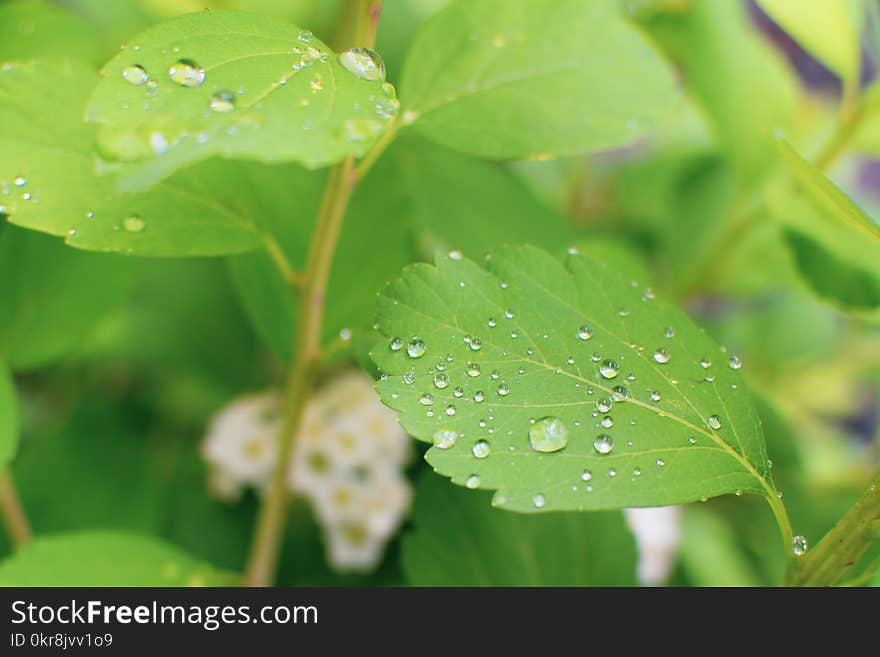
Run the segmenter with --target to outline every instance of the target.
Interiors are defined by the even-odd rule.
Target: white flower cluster
[[[667,580],[675,565],[681,530],[681,508],[676,506],[649,508],[630,508],[624,509],[626,521],[635,538],[638,551],[637,575],[640,583],[647,586],[661,585]]]
[[[356,371],[348,371],[329,381],[307,403],[288,471],[288,483],[292,491],[309,499],[323,531],[329,562],[339,570],[369,570],[379,563],[387,541],[399,527],[410,506],[412,491],[402,471],[412,455],[410,441],[397,422],[395,414],[379,402],[371,377]],[[211,466],[210,489],[223,499],[235,499],[247,485],[263,492],[268,485],[277,456],[280,425],[277,415],[278,398],[274,393],[240,398],[221,410],[213,420],[203,445],[203,454]]]

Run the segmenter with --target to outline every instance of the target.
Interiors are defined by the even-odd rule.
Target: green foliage
[[[178,17],[133,37],[125,49],[105,65],[87,112],[88,120],[101,124],[99,139],[102,152],[113,159],[142,163],[127,175],[153,182],[180,168],[214,155],[267,162],[298,161],[309,167],[327,166],[351,153],[361,156],[384,130],[393,111],[394,92],[379,76],[359,77],[349,72],[326,46],[308,32],[287,23],[241,12],[208,12]]]
[[[626,144],[648,131],[663,113],[670,110],[675,94],[673,76],[666,65],[637,32],[620,19],[612,2],[601,0],[586,5],[576,0],[504,1],[473,2],[457,0],[426,21],[409,49],[401,83],[405,122],[422,135],[450,147],[483,157],[520,159],[592,152]]]
[[[437,256],[435,266],[415,265],[383,292],[378,305],[380,331],[389,339],[374,347],[373,358],[388,377],[377,386],[385,403],[400,411],[402,425],[415,437],[435,445],[426,456],[433,467],[459,484],[497,491],[493,504],[518,511],[580,510],[675,504],[740,490],[773,496],[760,425],[739,372],[739,361],[712,342],[681,312],[655,299],[652,291],[624,279],[586,257],[571,254],[564,263],[535,248],[509,248],[493,252],[485,270],[457,255]]]
[[[0,8],[0,62],[15,60],[23,61],[34,58],[60,60],[72,59],[85,62],[95,69],[101,62],[102,51],[95,27],[77,15],[51,4],[38,1],[4,3]]]
[[[574,513],[522,516],[491,508],[486,493],[471,493],[449,486],[438,477],[426,473],[419,481],[412,517],[413,528],[405,537],[403,543],[403,566],[409,584],[417,586],[630,586],[635,584],[636,554],[634,542],[619,512],[602,512],[584,515]]]
[[[6,467],[14,456],[17,450],[19,439],[19,414],[15,388],[11,373],[5,365],[0,360],[0,470]]]
[[[175,548],[153,538],[120,532],[86,531],[42,537],[25,546],[11,558],[0,565],[0,586],[72,586],[99,587],[122,586],[221,586],[233,583],[232,577],[197,561]]]

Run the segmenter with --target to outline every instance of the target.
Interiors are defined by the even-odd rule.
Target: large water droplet
[[[712,429],[716,430],[720,429],[722,425],[720,419],[717,415],[712,415],[707,418],[707,423]]]
[[[795,556],[802,556],[807,552],[808,548],[808,543],[806,538],[801,535],[797,535],[792,538],[792,551]]]
[[[452,429],[445,428],[437,431],[433,434],[433,445],[440,449],[448,449],[454,446],[459,436],[458,432]]]
[[[602,377],[606,379],[612,379],[618,376],[619,372],[619,366],[614,360],[606,359],[599,365],[599,372]]]
[[[145,222],[143,218],[138,215],[134,214],[123,219],[122,224],[123,229],[128,232],[137,233],[143,231],[145,227]]]
[[[664,364],[669,362],[671,358],[671,354],[664,348],[658,348],[653,354],[653,360],[660,364]]]
[[[235,96],[232,91],[225,90],[221,90],[214,93],[211,98],[210,105],[210,109],[215,112],[222,113],[231,113],[235,108]]]
[[[614,447],[614,442],[612,437],[606,434],[599,434],[593,442],[593,446],[596,452],[602,455],[610,454]]]
[[[473,456],[479,459],[482,459],[488,457],[491,451],[491,448],[489,442],[485,440],[480,440],[473,446],[472,451]]]
[[[407,354],[412,358],[420,358],[426,353],[426,343],[418,337],[414,337],[407,343]]]
[[[352,48],[342,52],[338,56],[338,61],[344,68],[357,78],[368,81],[385,80],[385,67],[381,57],[375,52],[366,48]]]
[[[529,440],[531,448],[536,451],[546,453],[558,451],[566,447],[569,436],[569,431],[562,421],[556,417],[549,416],[540,419],[531,425],[529,432]]]
[[[122,78],[134,86],[141,86],[149,80],[149,76],[144,68],[139,65],[131,65],[122,70]]]
[[[205,70],[195,62],[189,59],[181,59],[171,66],[168,71],[170,79],[181,86],[192,88],[199,87],[205,82],[206,76]]]

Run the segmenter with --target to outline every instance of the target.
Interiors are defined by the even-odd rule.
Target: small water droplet
[[[206,76],[205,70],[195,62],[189,59],[180,59],[170,67],[168,73],[171,80],[179,85],[190,88],[195,88],[200,86],[205,82]]]
[[[585,324],[580,326],[577,330],[577,337],[581,340],[585,341],[591,339],[593,332],[593,328]]]
[[[674,337],[675,335],[675,331],[673,327],[669,326],[665,329],[664,334],[664,338],[670,339]]]
[[[663,467],[667,464],[666,463],[663,459],[657,459],[656,461],[656,465],[659,467]]]
[[[641,469],[637,467],[633,469],[633,475],[637,477],[641,475]]]
[[[428,393],[425,393],[420,396],[419,403],[425,406],[432,405],[434,402],[434,398],[432,394]]]
[[[453,405],[448,405],[445,410],[446,415],[449,416],[454,416],[456,413],[456,407]]]
[[[712,415],[707,418],[707,423],[712,429],[717,430],[721,428],[721,423],[720,418],[716,415]]]
[[[742,367],[742,361],[738,356],[734,355],[730,357],[728,364],[731,369],[738,370]]]
[[[669,362],[671,358],[669,351],[664,348],[659,348],[654,351],[653,356],[654,361],[660,364],[665,364]]]
[[[692,445],[696,444],[697,441],[695,437],[694,436],[690,436],[688,439],[688,443]]]
[[[533,504],[535,508],[543,508],[546,503],[546,499],[544,495],[539,493],[533,497]]]
[[[210,101],[210,109],[215,112],[222,113],[231,113],[235,108],[235,96],[232,91],[224,90],[220,90],[213,94]]]
[[[707,357],[703,357],[699,363],[701,368],[705,369],[709,368],[712,364],[712,360]]]
[[[123,229],[128,232],[135,233],[143,231],[145,227],[145,221],[139,215],[133,214],[123,219],[122,224]]]
[[[402,380],[408,385],[412,385],[414,381],[415,376],[413,372],[407,372],[402,376]]]
[[[612,417],[606,415],[601,419],[600,423],[603,428],[612,428],[614,425],[614,421]]]
[[[580,477],[582,481],[586,482],[591,480],[592,478],[592,474],[590,470],[586,469],[582,472],[582,473]]]
[[[123,79],[134,86],[141,86],[149,80],[149,76],[144,68],[139,65],[131,65],[122,70],[122,75]]]
[[[441,389],[446,388],[449,384],[449,378],[447,374],[443,373],[439,373],[434,376],[434,384],[436,388]]]
[[[465,486],[469,489],[477,489],[480,484],[480,480],[478,476],[474,474],[469,476],[465,482]]]
[[[68,236],[70,236],[72,237],[77,235],[77,229],[73,228],[69,228],[67,232]]]
[[[473,401],[478,403],[484,401],[485,397],[485,393],[481,390],[479,390],[474,393],[473,397]]]
[[[661,399],[661,394],[660,392],[655,390],[651,392],[650,397],[651,401],[655,402],[659,402]]]
[[[404,342],[401,337],[395,337],[391,339],[389,344],[390,350],[395,351],[399,351],[403,346]]]
[[[608,475],[609,477],[613,478],[617,476],[617,472],[615,468],[611,468],[610,470],[609,468]]]
[[[468,376],[473,377],[477,377],[480,375],[481,369],[479,364],[472,362],[473,363],[468,363],[466,373],[467,371]]]
[[[437,431],[433,434],[433,445],[440,449],[448,449],[454,446],[459,436],[458,432],[452,429],[445,428]]]
[[[617,385],[612,390],[612,399],[619,402],[624,401],[629,398],[629,393],[627,389],[623,386]]]
[[[479,459],[483,459],[489,456],[491,449],[489,442],[485,440],[480,440],[473,446],[472,451],[473,456]]]
[[[802,556],[807,552],[808,548],[808,544],[807,540],[804,536],[798,535],[792,538],[792,551],[795,556]]]
[[[354,76],[359,79],[368,81],[385,80],[385,67],[381,57],[375,52],[366,48],[352,48],[342,52],[338,56],[338,60],[341,65]]]
[[[614,449],[614,442],[612,437],[606,434],[599,434],[593,442],[593,446],[596,452],[602,455],[607,455]]]
[[[612,379],[618,376],[619,370],[619,366],[614,360],[606,359],[599,365],[599,372],[602,377],[606,379]]]
[[[311,31],[307,30],[300,30],[297,36],[298,41],[306,45],[310,45],[314,37],[314,35]]]
[[[17,176],[13,181],[14,185],[18,187],[22,187],[26,185],[28,181],[24,176]]]
[[[532,424],[529,430],[529,442],[532,449],[538,452],[548,453],[558,451],[566,447],[569,437],[569,431],[563,422],[558,417],[548,416],[540,419]]]
[[[488,327],[492,328],[496,327],[497,323],[497,322],[494,318],[490,318],[487,322]]]
[[[502,383],[497,389],[498,395],[503,397],[508,395],[510,391],[510,387],[506,383]]]
[[[611,410],[612,406],[612,401],[606,398],[601,398],[596,401],[596,409],[601,412],[605,413]]]
[[[509,309],[505,311],[504,315],[506,319],[513,319],[515,315],[513,311]]]
[[[426,344],[418,337],[413,337],[407,345],[407,354],[412,358],[420,358],[426,353]]]
[[[479,351],[481,348],[481,341],[477,338],[472,338],[469,342],[469,348],[473,351]]]

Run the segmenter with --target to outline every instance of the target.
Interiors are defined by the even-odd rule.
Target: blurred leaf
[[[679,310],[653,299],[653,294],[584,256],[572,255],[563,263],[533,247],[512,247],[493,252],[485,270],[467,260],[437,255],[435,266],[415,264],[380,295],[378,309],[381,334],[404,341],[377,344],[372,355],[379,368],[390,376],[376,385],[384,402],[401,413],[401,424],[417,439],[434,443],[426,458],[436,470],[461,485],[496,490],[494,504],[517,511],[581,510],[677,504],[740,490],[774,497],[759,420],[739,372],[729,366],[729,357]]]
[[[14,383],[11,373],[5,364],[0,360],[0,472],[13,460],[18,448],[19,438],[19,419],[18,402]]]
[[[217,571],[210,566],[196,561],[176,548],[151,537],[118,532],[96,530],[84,532],[44,536],[27,544],[0,565],[0,585],[22,587],[52,586],[99,587],[122,586],[160,587],[183,586],[218,586],[229,585],[234,581],[231,575]]]
[[[413,528],[403,539],[403,566],[409,585],[417,586],[635,586],[636,548],[620,512],[606,512],[584,515],[572,513],[524,516],[490,508],[488,494],[470,493],[450,486],[439,477],[426,473],[419,481],[412,518]]]
[[[579,252],[606,266],[608,270],[623,278],[628,277],[644,284],[650,283],[652,279],[645,256],[638,249],[634,244],[622,238],[598,235],[587,240],[578,242],[577,248]]]
[[[705,509],[695,508],[687,508],[684,514],[679,556],[682,566],[695,586],[744,587],[758,586],[763,584],[738,546],[737,536],[729,525],[715,513]]]
[[[756,182],[774,158],[772,135],[774,130],[789,126],[794,115],[797,98],[797,82],[781,56],[772,46],[761,38],[749,21],[744,3],[709,0],[694,0],[688,12],[675,16],[664,17],[650,25],[651,33],[667,42],[667,46],[682,63],[691,92],[701,101],[714,124],[718,144],[745,183]]]
[[[427,20],[417,34],[406,59],[401,84],[404,106],[415,130],[434,141],[471,154],[489,158],[524,158],[541,154],[557,156],[602,150],[628,144],[647,131],[671,106],[676,94],[672,71],[642,37],[619,17],[613,3],[603,0],[587,3],[574,0],[491,1],[475,2],[456,0]]]
[[[108,313],[122,302],[130,289],[132,266],[117,256],[80,253],[66,247],[59,240],[0,223],[0,279],[4,282],[0,295],[0,356],[12,369],[27,369],[45,365],[77,349],[81,342]]]
[[[196,13],[174,18],[132,38],[130,44],[101,70],[102,77],[87,111],[87,118],[102,125],[98,138],[103,151],[115,159],[144,164],[127,173],[134,184],[149,184],[180,168],[215,155],[266,162],[295,161],[315,168],[338,162],[349,153],[363,155],[384,130],[392,113],[393,87],[386,90],[376,68],[367,79],[351,74],[328,48],[309,33],[287,23],[259,15],[225,11]]]
[[[801,157],[783,140],[778,140],[786,164],[796,186],[796,192],[782,185],[771,187],[768,192],[768,204],[773,214],[784,226],[784,234],[792,251],[800,272],[806,281],[818,295],[844,307],[855,308],[872,308],[880,305],[880,227],[823,174]]]
[[[93,67],[99,66],[101,49],[95,28],[76,14],[46,2],[11,2],[0,6],[0,62],[23,61],[35,58],[58,60],[73,59]]]
[[[414,222],[432,245],[428,255],[436,249],[458,249],[474,258],[481,257],[487,250],[505,243],[528,242],[547,248],[559,249],[572,243],[572,234],[562,217],[540,204],[514,176],[501,167],[481,161],[429,143],[421,139],[403,139],[386,154],[397,170],[392,175],[398,179],[413,207],[412,215]]]
[[[861,54],[860,37],[864,23],[866,11],[864,0],[804,0],[794,3],[789,0],[756,0],[763,10],[807,51],[846,80],[854,80],[859,72]]]

